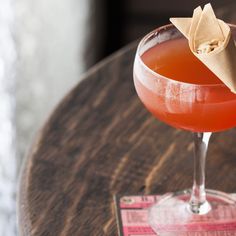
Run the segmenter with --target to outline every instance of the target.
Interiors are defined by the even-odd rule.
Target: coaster
[[[147,209],[152,205],[158,200],[160,196],[115,196],[116,208],[117,220],[119,236],[156,236],[156,235],[149,225],[147,221]]]
[[[117,217],[117,221],[119,236],[156,236],[156,233],[152,229],[148,223],[148,208],[158,201],[161,196],[159,195],[148,195],[144,196],[115,196],[116,210]],[[236,225],[236,221],[232,222],[222,222],[224,227],[216,234],[213,232],[207,231],[203,235],[210,236],[236,236]],[[191,235],[198,235],[197,230],[196,233],[192,232]],[[187,231],[183,236],[188,235]],[[222,212],[222,214],[226,214],[226,212]],[[235,230],[231,230],[234,226]]]

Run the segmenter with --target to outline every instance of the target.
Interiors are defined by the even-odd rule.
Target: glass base
[[[225,193],[213,190],[206,190],[208,204],[201,205],[203,214],[195,214],[191,212],[189,205],[189,201],[191,194],[191,190],[185,190],[180,192],[166,194],[154,205],[149,210],[148,219],[150,225],[157,235],[166,236],[205,236],[221,236],[225,235],[230,236],[236,235],[236,198],[231,195],[225,194]]]

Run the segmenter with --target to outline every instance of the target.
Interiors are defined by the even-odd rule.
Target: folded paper
[[[190,49],[195,56],[200,60],[228,87],[229,87],[232,92],[236,93],[236,47],[231,33],[230,28],[226,23],[221,20],[217,19],[211,6],[211,4],[206,4],[203,9],[199,6],[194,10],[192,18],[170,18],[170,20],[176,27],[188,40]]]

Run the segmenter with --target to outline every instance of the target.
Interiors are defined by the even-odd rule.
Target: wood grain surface
[[[132,77],[132,68],[137,42],[113,55],[93,68],[84,76],[84,80],[67,95],[52,114],[40,132],[25,163],[21,178],[18,207],[19,227],[21,235],[26,236],[85,236],[118,235],[115,220],[113,197],[116,194],[139,194],[160,193],[178,190],[191,187],[192,179],[192,151],[193,147],[192,136],[189,132],[174,129],[161,122],[154,119],[145,109],[139,100],[134,89]],[[207,163],[207,187],[228,192],[236,192],[236,141],[236,128],[227,131],[214,134],[210,142]]]

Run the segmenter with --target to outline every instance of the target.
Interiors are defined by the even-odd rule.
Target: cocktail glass
[[[223,83],[211,84],[195,84],[177,81],[166,77],[152,70],[146,65],[142,59],[142,55],[157,44],[161,44],[167,41],[185,37],[172,25],[166,25],[155,30],[144,37],[139,44],[136,54],[133,71],[135,88],[139,97],[147,109],[157,118],[174,127],[179,128],[193,132],[194,144],[194,174],[193,188],[177,192],[165,194],[155,205],[150,208],[148,217],[150,225],[158,235],[165,236],[178,235],[182,236],[187,235],[199,235],[214,235],[236,235],[236,218],[236,201],[231,195],[218,191],[205,189],[205,162],[208,143],[212,132],[221,131],[236,126],[236,96]],[[236,38],[236,26],[229,24],[234,38]],[[230,234],[222,234],[228,232]]]

